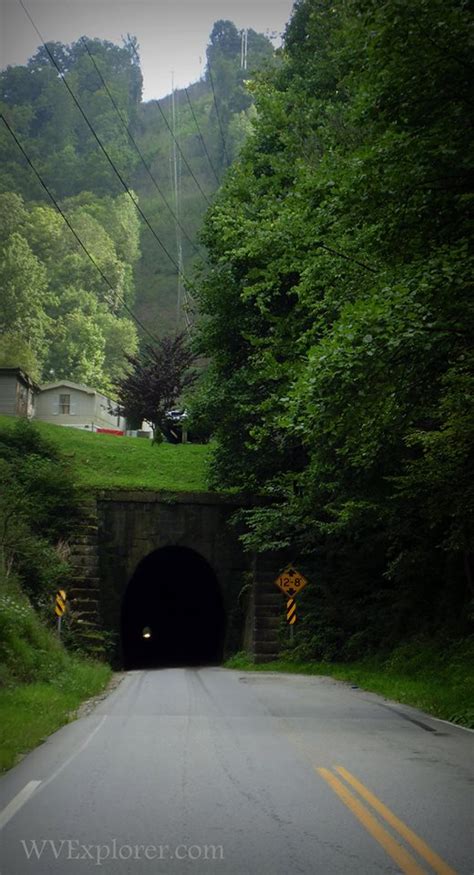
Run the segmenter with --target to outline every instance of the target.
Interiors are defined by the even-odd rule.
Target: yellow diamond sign
[[[297,569],[290,565],[279,575],[275,581],[275,583],[281,590],[284,594],[293,598],[295,596],[307,585],[308,581]]]

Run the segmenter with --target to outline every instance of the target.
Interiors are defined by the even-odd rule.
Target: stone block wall
[[[227,618],[226,653],[232,652],[241,646],[243,618],[238,598],[252,559],[245,554],[235,533],[229,525],[229,519],[239,506],[233,499],[212,494],[172,494],[136,492],[126,493],[107,492],[99,494],[97,503],[100,568],[100,608],[105,628],[112,631],[120,629],[121,605],[128,583],[141,560],[154,551],[167,546],[187,547],[199,553],[208,563],[214,572],[220,585]]]
[[[282,627],[284,623],[286,608],[286,599],[275,584],[275,580],[280,572],[289,561],[288,557],[283,551],[259,555],[254,558],[253,569],[254,590],[253,621],[253,636],[252,651],[256,662],[268,662],[278,658],[281,647]]]
[[[229,524],[230,517],[242,506],[242,502],[232,497],[206,493],[163,493],[103,491],[85,507],[83,524],[79,527],[71,547],[73,578],[68,596],[75,636],[90,652],[100,655],[103,651],[103,631],[119,645],[122,601],[129,582],[141,560],[154,551],[167,546],[187,547],[199,553],[208,563],[214,572],[220,585],[227,618],[225,649],[226,656],[240,649],[248,649],[259,663],[279,657],[286,600],[275,585],[275,579],[289,558],[282,552],[254,556],[244,553],[234,527]],[[117,650],[117,665],[121,656]]]

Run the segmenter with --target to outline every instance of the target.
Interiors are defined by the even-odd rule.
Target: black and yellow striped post
[[[62,618],[66,610],[66,604],[67,596],[66,591],[61,589],[57,592],[55,600],[55,613],[58,619],[58,625],[57,629],[58,633],[59,638],[61,634],[61,628]]]
[[[297,616],[296,615],[296,600],[290,597],[287,601],[287,619],[288,623],[292,626],[296,623]]]
[[[290,638],[293,642],[294,632],[294,626],[296,622],[297,618],[296,611],[296,602],[294,598],[288,598],[287,603],[287,621],[290,627]]]

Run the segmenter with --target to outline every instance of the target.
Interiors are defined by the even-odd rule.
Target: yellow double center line
[[[359,820],[365,828],[392,858],[406,875],[426,875],[426,871],[420,867],[414,858],[384,827],[339,778],[326,768],[315,769],[341,800]],[[448,865],[418,836],[366,787],[346,769],[338,765],[335,770],[382,818],[427,862],[438,875],[456,875],[455,871]]]

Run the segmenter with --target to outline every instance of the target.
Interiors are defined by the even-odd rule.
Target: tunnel
[[[128,584],[123,600],[121,622],[122,661],[125,669],[169,667],[219,664],[222,660],[225,631],[225,613],[221,592],[216,576],[207,561],[196,551],[184,547],[168,546],[151,553],[140,562]]]

